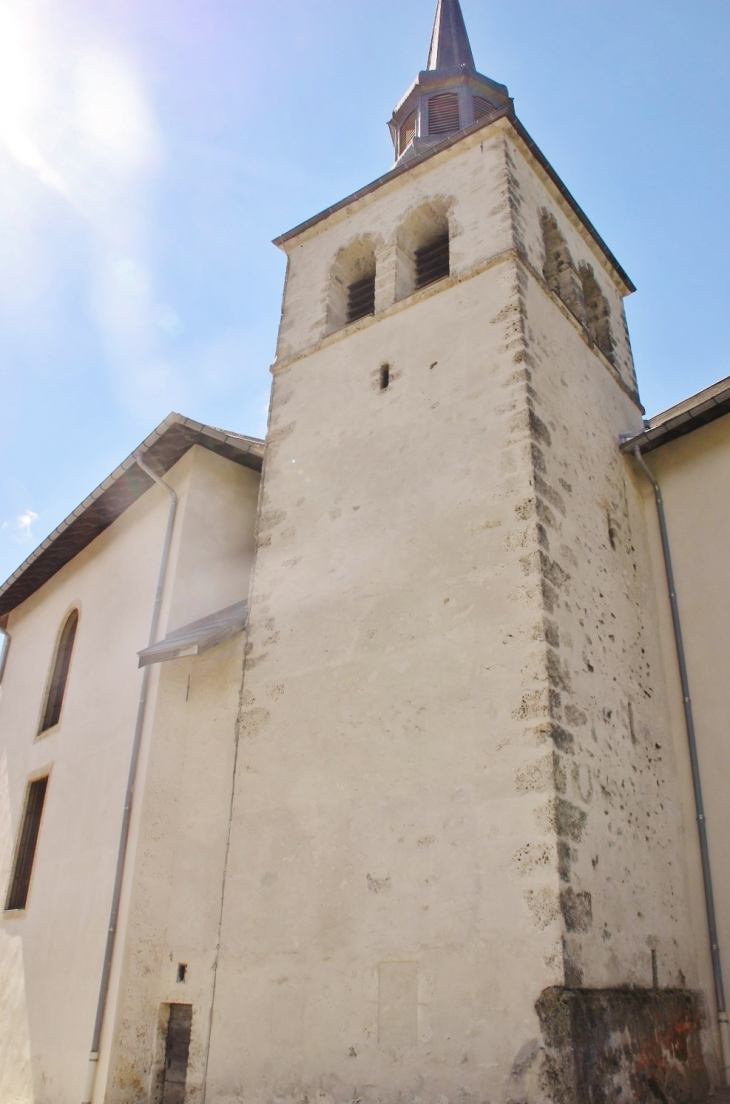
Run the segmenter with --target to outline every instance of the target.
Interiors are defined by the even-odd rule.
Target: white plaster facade
[[[0,763],[1,783],[0,882],[5,896],[28,781],[48,773],[50,777],[27,908],[0,916],[0,1101],[75,1104],[82,1098],[98,991],[140,681],[136,655],[147,643],[169,501],[164,492],[154,486],[8,618],[11,645],[0,695]],[[151,687],[99,1079],[99,1099],[137,1099],[129,1093],[147,1093],[160,1004],[173,999],[203,1007],[211,998],[210,960],[216,941],[229,806],[243,643],[241,636],[203,656],[154,669]],[[180,502],[163,609],[163,632],[247,596],[254,549],[253,538],[259,474],[194,445],[166,475]],[[45,686],[60,626],[73,607],[81,614],[60,724],[38,736]],[[194,1026],[190,1086],[193,1091],[205,1040],[202,1014]],[[175,984],[177,962],[188,965],[185,986]],[[126,1025],[134,1019],[135,1043],[127,1048]],[[139,1056],[141,1074],[130,1055]]]

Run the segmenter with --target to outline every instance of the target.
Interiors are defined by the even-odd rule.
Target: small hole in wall
[[[380,389],[384,390],[389,387],[390,379],[390,366],[387,364],[383,364],[380,369]]]
[[[186,982],[187,972],[187,964],[179,963],[177,969],[177,977],[176,979],[178,984],[183,984]]]

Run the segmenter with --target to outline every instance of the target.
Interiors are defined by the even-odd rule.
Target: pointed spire
[[[453,69],[464,67],[475,70],[474,61],[459,0],[438,0],[437,8],[427,66],[427,70]]]
[[[397,106],[389,123],[397,163],[419,156],[448,137],[457,135],[478,123],[484,124],[503,109],[512,109],[512,102],[507,88],[476,71],[459,0],[438,0],[427,69],[421,72]]]

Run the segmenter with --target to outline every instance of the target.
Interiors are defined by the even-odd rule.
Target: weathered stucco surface
[[[686,911],[679,811],[666,786],[674,778],[656,633],[643,626],[654,599],[647,563],[641,501],[617,451],[617,434],[641,429],[619,283],[501,123],[442,154],[303,235],[291,247],[274,390],[241,718],[241,740],[208,1090],[217,1102],[312,1099],[547,1099],[546,1056],[535,1005],[542,991],[553,986],[651,986],[654,949],[667,985],[697,981]],[[615,325],[611,362],[544,281],[539,216],[546,207],[560,219],[576,264],[590,263]],[[450,279],[396,302],[397,280],[383,288],[401,222],[423,209],[448,209],[452,263]],[[371,236],[381,255],[375,317],[327,334],[328,273],[342,251]],[[381,365],[389,365],[389,387],[380,389]]]

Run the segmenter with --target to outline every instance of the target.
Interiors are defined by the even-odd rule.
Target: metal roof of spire
[[[427,70],[453,69],[463,67],[475,70],[473,56],[460,5],[459,0],[438,0],[427,66]]]

